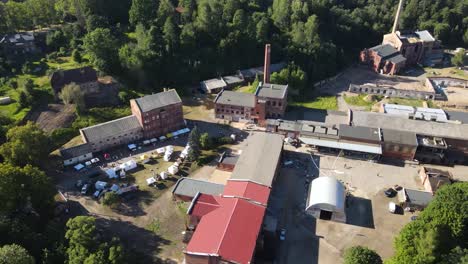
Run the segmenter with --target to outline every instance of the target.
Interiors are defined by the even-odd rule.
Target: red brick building
[[[264,125],[267,118],[283,118],[287,104],[287,93],[288,85],[266,84],[260,83],[256,90],[255,94],[229,91],[223,91],[216,96],[215,101],[215,118],[224,119],[232,121],[242,121],[246,122],[251,121]]]
[[[131,100],[130,102],[132,113],[138,120],[143,129],[144,138],[151,138],[158,137],[177,130],[183,128],[185,124],[183,117],[182,102],[179,96],[175,90],[170,90],[159,93],[142,97],[140,98]]]
[[[402,56],[400,52],[390,45],[388,44],[382,44],[369,49],[361,50],[360,57],[360,62],[368,65],[377,73],[394,75],[398,73],[402,69],[405,67],[406,61],[405,57]]]

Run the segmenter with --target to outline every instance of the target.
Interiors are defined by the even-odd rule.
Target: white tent
[[[167,180],[168,174],[167,172],[166,172],[161,172],[160,175],[161,179],[165,180],[166,178]]]
[[[163,158],[164,161],[168,162],[170,159],[171,158],[171,154],[168,154],[166,153]]]
[[[165,152],[166,151],[164,147],[163,147],[156,149],[156,152],[159,154],[161,154]]]
[[[116,184],[113,184],[111,188],[110,189],[111,191],[116,192],[121,188]]]
[[[101,190],[105,189],[106,185],[107,187],[107,182],[99,181],[98,180],[95,184],[95,189],[97,190]]]
[[[156,179],[153,177],[146,179],[147,184],[150,185],[156,183]]]
[[[128,149],[132,150],[137,148],[138,147],[134,144],[128,144]]]
[[[167,145],[169,146],[166,146],[165,150],[166,148],[166,152],[171,151],[175,150],[173,149],[175,148],[171,145]]]
[[[177,173],[178,171],[178,167],[173,165],[172,165],[168,168],[168,172],[173,175]]]
[[[124,163],[119,166],[121,170],[128,171],[134,169],[137,167],[137,164],[135,160],[132,159]]]
[[[306,207],[306,212],[311,215],[319,219],[330,220],[341,222],[346,222],[345,207],[346,192],[343,184],[333,177],[319,177],[312,181],[309,196],[308,203]]]
[[[117,176],[115,168],[109,168],[111,169],[107,169],[105,172],[108,176],[110,178],[117,178]]]
[[[75,165],[74,168],[77,172],[78,171],[84,168],[85,166],[84,165],[80,163],[80,164]]]

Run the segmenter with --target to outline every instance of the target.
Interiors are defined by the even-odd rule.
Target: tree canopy
[[[43,160],[47,159],[50,149],[49,139],[39,127],[32,122],[28,122],[26,125],[13,127],[6,133],[7,142],[0,146],[0,154],[4,159],[6,161],[17,166],[25,166],[29,164],[39,166]]]
[[[407,263],[424,264],[440,263],[444,261],[449,257],[458,260],[451,263],[462,263],[461,260],[467,258],[466,251],[460,251],[468,246],[468,182],[461,182],[450,185],[445,185],[438,190],[433,201],[429,205],[419,216],[416,220],[411,222],[404,227],[394,241],[395,254],[389,261],[389,263]]]
[[[382,264],[382,260],[380,256],[374,251],[366,247],[359,246],[355,246],[346,250],[344,256],[344,264]]]
[[[34,264],[35,262],[33,257],[29,255],[29,254],[24,248],[20,246],[15,244],[10,244],[12,245],[5,245],[2,247],[0,247],[0,264]]]

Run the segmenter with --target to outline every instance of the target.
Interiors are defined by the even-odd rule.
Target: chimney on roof
[[[270,60],[271,46],[270,44],[266,44],[265,47],[264,68],[264,76],[263,83],[270,83]]]
[[[398,29],[400,17],[404,2],[404,0],[400,0],[399,3],[395,18],[394,24],[393,26],[392,33],[396,33],[396,32]]]

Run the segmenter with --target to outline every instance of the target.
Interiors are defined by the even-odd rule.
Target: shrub
[[[355,246],[350,248],[345,251],[344,258],[344,264],[382,264],[382,260],[380,256],[374,251],[366,247],[359,246]]]
[[[112,208],[116,206],[120,201],[120,198],[118,194],[114,192],[106,192],[104,196],[102,201],[104,205],[108,206]]]

